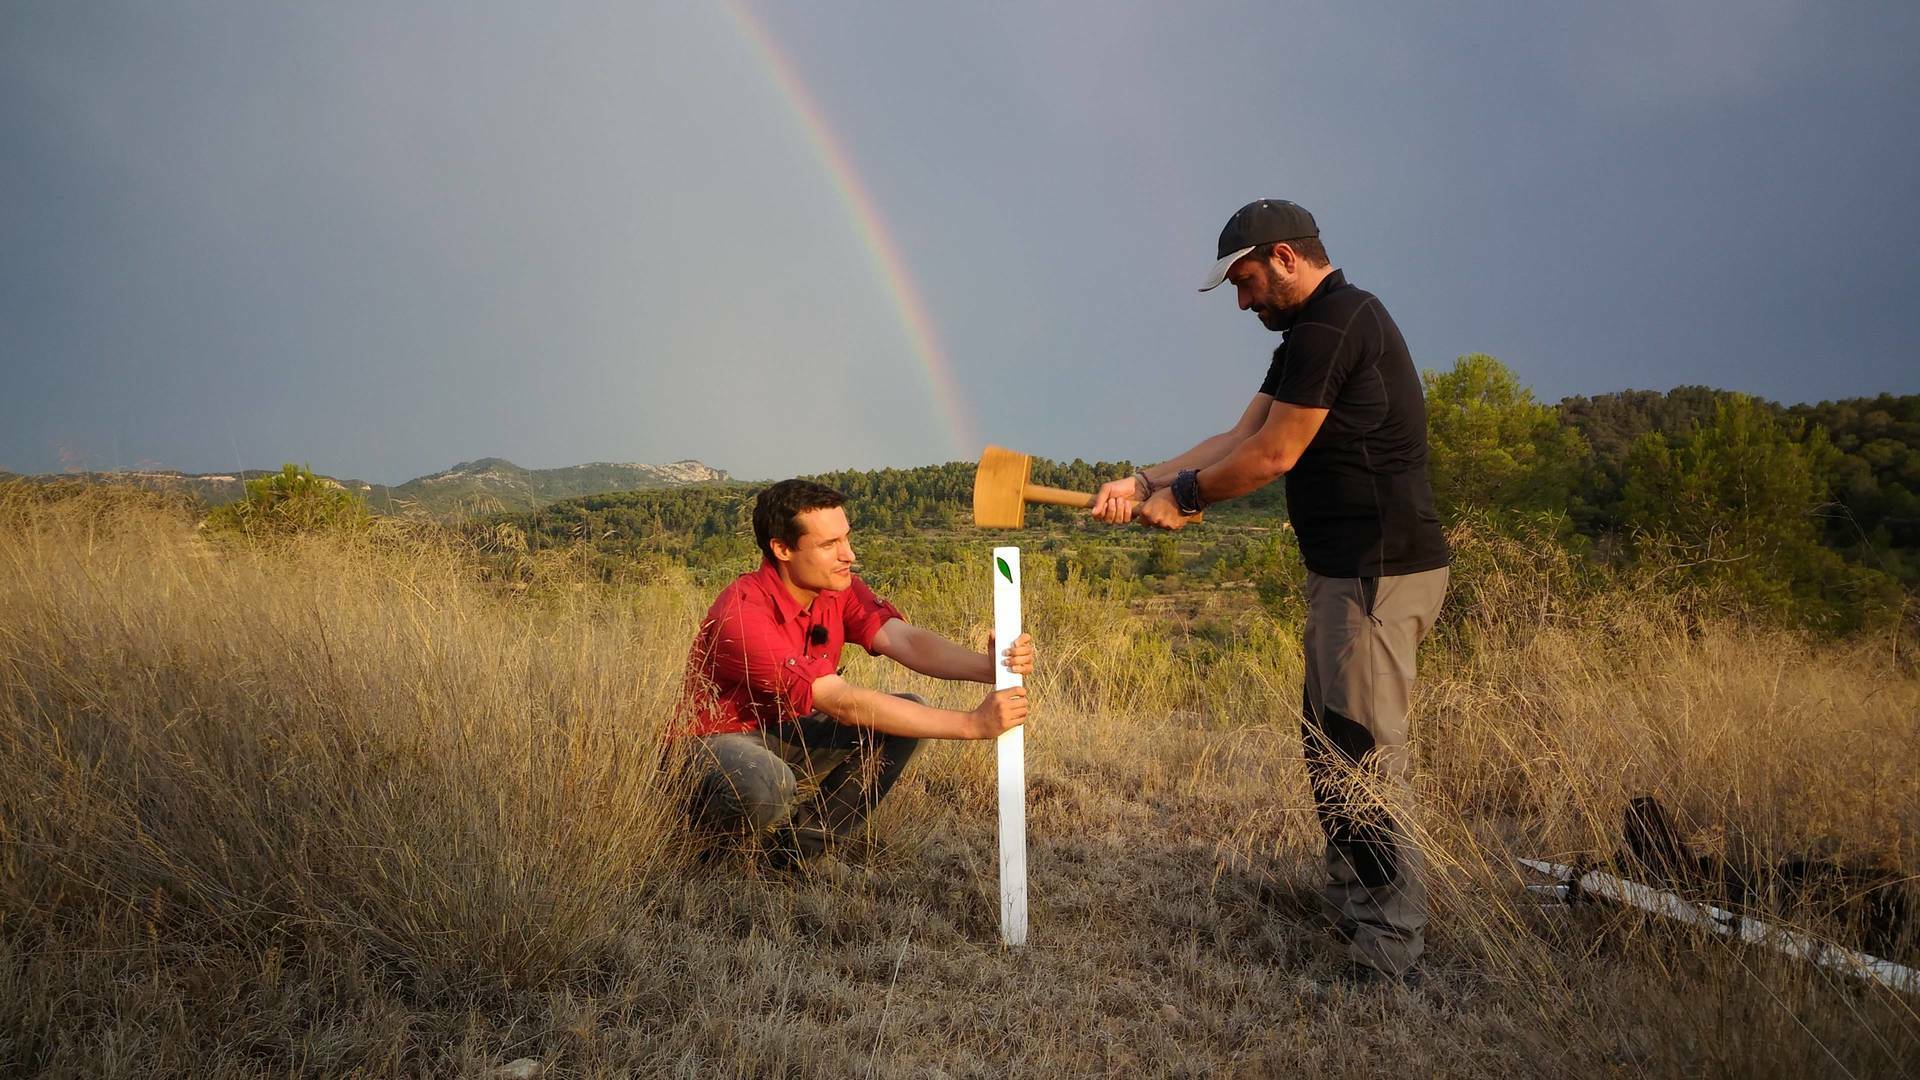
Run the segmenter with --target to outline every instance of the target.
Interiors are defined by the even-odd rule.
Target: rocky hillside
[[[483,458],[391,487],[354,479],[324,478],[366,498],[373,509],[382,512],[422,511],[437,516],[532,510],[558,500],[602,493],[684,486],[727,481],[729,474],[692,459],[656,464],[598,462],[551,469],[527,469],[500,458]],[[242,498],[245,482],[270,473],[271,469],[209,474],[189,474],[172,470],[122,470],[17,477],[36,482],[74,481],[100,483],[126,483],[157,490],[184,492],[211,507]],[[0,481],[17,478],[12,474],[0,473]]]
[[[500,458],[486,458],[458,464],[444,471],[412,480],[389,490],[383,498],[414,504],[436,514],[464,511],[529,510],[562,499],[602,493],[719,482],[729,479],[728,473],[693,460],[683,460],[660,465],[600,462],[548,469],[527,469]],[[382,497],[374,498],[376,507],[382,506]]]
[[[21,475],[0,471],[0,482],[19,480],[42,483],[69,482],[127,484],[158,491],[183,493],[211,507],[238,500],[244,495],[244,483],[279,471],[251,469],[223,473],[189,474],[174,470],[148,469],[125,469],[121,470],[73,472],[53,474]],[[389,488],[359,480],[322,477],[330,483],[353,491],[377,503]]]

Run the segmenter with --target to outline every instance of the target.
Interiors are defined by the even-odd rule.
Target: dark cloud
[[[0,460],[25,470],[155,460],[197,470],[304,460],[326,470],[392,481],[489,453],[537,465],[697,456],[747,475],[934,460],[954,453],[883,280],[790,104],[725,13],[695,6],[37,5],[11,7],[0,43],[0,376]],[[1637,2],[1575,11],[1500,4],[1282,11],[1265,4],[940,7],[869,4],[756,9],[840,134],[922,291],[982,435],[1059,456],[1143,456],[1175,450],[1235,416],[1257,384],[1271,339],[1224,297],[1191,292],[1221,221],[1241,201],[1268,193],[1315,208],[1337,260],[1389,303],[1424,365],[1482,349],[1503,357],[1545,396],[1704,382],[1796,400],[1920,388],[1906,299],[1917,283],[1915,17],[1905,6]]]

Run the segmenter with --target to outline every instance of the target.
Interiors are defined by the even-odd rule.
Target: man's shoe
[[[1335,976],[1336,983],[1349,989],[1362,990],[1372,990],[1384,988],[1398,988],[1413,991],[1421,990],[1427,981],[1422,968],[1416,964],[1398,975],[1390,974],[1372,966],[1348,960],[1341,965]]]
[[[804,855],[790,848],[778,848],[768,854],[767,867],[775,872],[800,878],[811,883],[823,884],[843,888],[851,888],[867,878],[866,871],[841,859],[829,851]]]

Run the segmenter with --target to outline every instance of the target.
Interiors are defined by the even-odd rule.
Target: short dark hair
[[[753,526],[756,543],[767,559],[774,560],[770,542],[777,538],[790,547],[797,546],[801,533],[797,519],[800,514],[813,510],[840,507],[847,501],[841,492],[821,484],[801,479],[791,479],[778,482],[760,491],[754,501]]]
[[[1300,237],[1279,242],[1271,246],[1276,247],[1282,244],[1290,248],[1304,261],[1309,265],[1317,267],[1330,266],[1330,260],[1320,237]],[[1269,250],[1270,258],[1273,253]]]

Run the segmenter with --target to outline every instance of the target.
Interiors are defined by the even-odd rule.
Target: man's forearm
[[[995,681],[994,663],[990,656],[967,649],[937,634],[913,626],[902,645],[888,654],[892,659],[921,674],[946,680],[960,680],[990,684]]]
[[[980,737],[979,725],[973,714],[937,708],[892,695],[852,685],[835,674],[816,680],[813,685],[815,706],[841,724],[867,728],[884,733],[919,738],[950,739],[971,739]]]
[[[1261,446],[1257,440],[1249,439],[1241,443],[1210,466],[1200,468],[1197,477],[1204,502],[1210,504],[1243,496],[1266,486],[1289,470],[1294,462],[1283,455],[1270,452]]]
[[[1213,465],[1224,459],[1246,440],[1247,436],[1234,430],[1213,435],[1185,452],[1164,462],[1143,469],[1155,490],[1169,485],[1180,472],[1187,469],[1202,469]]]
[[[1267,420],[1254,435],[1242,441],[1215,463],[1197,470],[1202,505],[1240,497],[1263,487],[1292,470],[1317,436],[1330,410],[1277,402],[1271,406]]]

